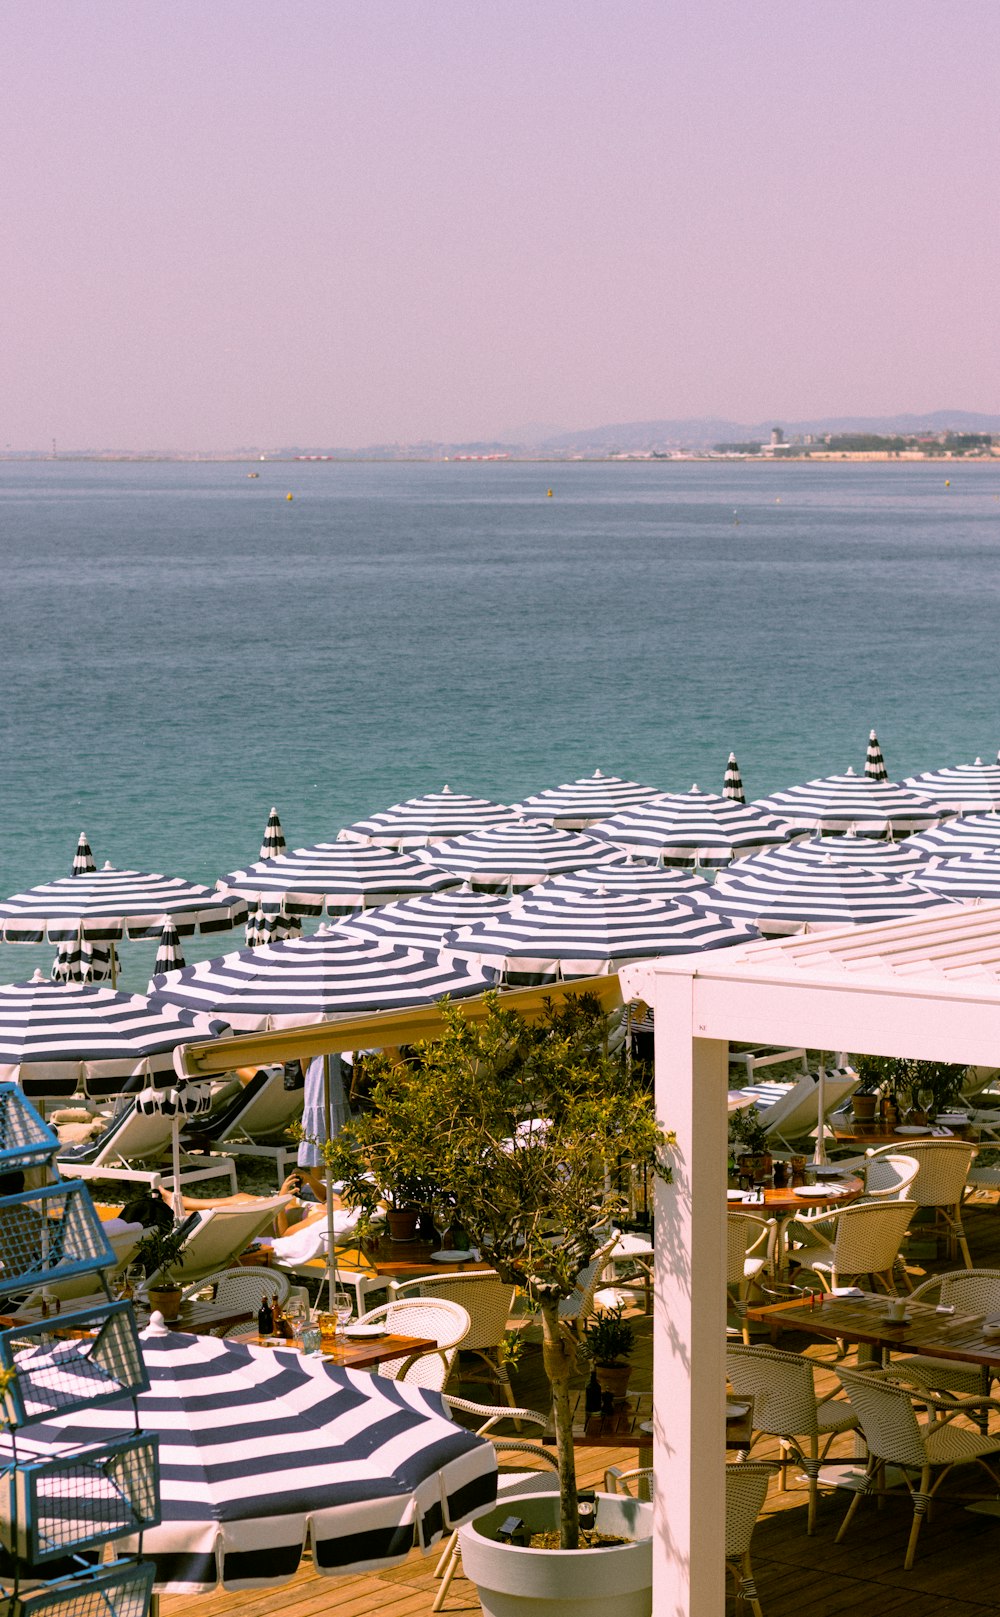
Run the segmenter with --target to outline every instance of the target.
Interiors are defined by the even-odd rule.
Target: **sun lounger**
[[[817,1083],[814,1075],[807,1073],[792,1086],[763,1084],[745,1087],[740,1093],[753,1093],[760,1109],[760,1118],[772,1141],[791,1150],[796,1143],[817,1133],[818,1119]],[[858,1074],[846,1068],[827,1070],[825,1080],[824,1120],[844,1106],[860,1082]]]
[[[178,1268],[178,1277],[186,1287],[205,1276],[232,1266],[249,1245],[272,1224],[279,1210],[287,1206],[291,1198],[287,1196],[275,1196],[208,1208],[191,1214],[179,1227],[184,1236],[183,1262]],[[156,1274],[147,1276],[146,1287],[155,1282]]]
[[[226,1152],[269,1158],[274,1161],[278,1184],[282,1183],[297,1156],[297,1146],[292,1143],[265,1143],[286,1134],[289,1127],[302,1116],[304,1088],[286,1089],[283,1067],[260,1070],[220,1113],[207,1119],[188,1133],[188,1137],[215,1149],[222,1147]]]
[[[174,1189],[172,1170],[163,1168],[162,1160],[172,1149],[172,1117],[160,1111],[144,1112],[133,1099],[117,1116],[112,1118],[103,1133],[96,1139],[61,1148],[56,1160],[56,1167],[68,1177],[145,1183],[157,1191],[162,1186]],[[226,1175],[234,1194],[237,1188],[235,1165],[230,1157],[193,1157],[182,1153],[180,1185]],[[148,1164],[137,1168],[136,1163]]]

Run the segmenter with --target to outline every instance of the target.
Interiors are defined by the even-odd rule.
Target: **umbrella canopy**
[[[564,829],[585,829],[595,822],[658,796],[658,789],[614,776],[603,775],[600,770],[595,770],[594,775],[534,794],[517,805],[516,812],[524,818],[541,820]]]
[[[0,1080],[25,1083],[36,1093],[44,1092],[44,1083],[52,1081],[62,1090],[74,1076],[79,1084],[98,1083],[108,1093],[140,1074],[160,1083],[175,1083],[172,1054],[177,1045],[194,1039],[218,1037],[230,1031],[225,1023],[162,1004],[153,1005],[143,996],[118,993],[107,987],[48,983],[39,973],[28,983],[0,985]]]
[[[245,939],[247,947],[252,948],[301,936],[302,928],[301,919],[288,916],[283,907],[275,911],[266,911],[259,906],[252,911],[247,921],[245,931]]]
[[[482,890],[507,892],[532,886],[549,876],[613,860],[617,853],[604,842],[582,834],[561,829],[542,823],[518,819],[504,826],[433,844],[419,852],[419,857]]]
[[[978,851],[1000,851],[1000,813],[989,813],[959,818],[910,839],[909,846],[920,852],[922,856],[948,858]]]
[[[917,839],[909,838],[899,843],[866,838],[850,833],[841,836],[817,836],[793,841],[765,853],[753,856],[740,865],[741,872],[767,867],[797,870],[805,866],[830,862],[840,865],[847,864],[897,877],[909,877],[926,866],[926,856],[914,845]]]
[[[709,886],[705,879],[687,870],[652,865],[625,854],[589,870],[555,876],[531,890],[532,898],[550,892],[573,891],[591,894],[599,886],[609,891],[669,900],[685,893],[695,898]]]
[[[456,885],[456,879],[441,870],[432,870],[412,854],[346,842],[334,842],[302,848],[227,875],[218,884],[225,893],[241,895],[255,907],[271,910],[285,909],[289,915],[341,914],[407,897],[415,893],[439,891]]]
[[[178,934],[172,922],[168,921],[161,934],[153,970],[154,976],[171,970],[183,968],[185,962]]]
[[[900,784],[859,777],[850,769],[843,774],[814,780],[757,801],[754,806],[783,820],[795,829],[834,834],[853,833],[860,836],[880,837],[904,835],[929,829],[946,817],[949,811],[925,794],[919,794]]]
[[[286,849],[286,843],[283,831],[276,807],[272,806],[267,822],[259,856],[261,860],[277,857],[285,853]]]
[[[716,867],[785,842],[788,832],[779,819],[755,806],[748,807],[721,796],[701,792],[695,784],[687,794],[664,794],[654,801],[616,815],[592,828],[592,835],[632,852],[671,865]]]
[[[944,902],[906,880],[832,861],[806,865],[799,872],[776,866],[741,867],[720,876],[711,892],[702,899],[704,908],[731,918],[755,921],[763,934],[781,934],[898,919],[938,907]]]
[[[430,793],[393,806],[339,832],[338,840],[372,844],[398,849],[420,847],[432,842],[508,823],[516,817],[515,811],[505,805],[455,792],[446,783],[440,793]]]
[[[728,759],[723,784],[723,796],[728,799],[739,804],[744,805],[746,801],[742,779],[738,763],[735,754],[731,752]]]
[[[929,892],[948,898],[969,902],[1000,899],[1000,848],[966,855],[928,860],[912,878],[913,882]]]
[[[71,875],[82,875],[94,872],[96,867],[88,839],[85,833],[81,832],[78,841],[71,868]]]
[[[141,1554],[155,1562],[157,1591],[204,1595],[218,1588],[253,1589],[285,1582],[295,1574],[307,1541],[311,1541],[313,1570],[331,1576],[393,1566],[415,1546],[424,1547],[492,1502],[496,1487],[496,1456],[492,1444],[453,1423],[435,1392],[328,1364],[321,1356],[247,1346],[216,1338],[171,1332],[157,1314],[140,1340],[151,1387],[137,1398],[139,1426],[158,1435],[162,1523],[143,1534]],[[71,1445],[99,1442],[136,1423],[131,1402],[121,1399],[38,1422],[17,1432],[19,1458],[45,1458]],[[73,1346],[54,1348],[63,1380],[72,1375]],[[87,1501],[76,1499],[74,1509],[85,1512]]]
[[[74,941],[59,943],[50,973],[53,982],[97,983],[112,978],[111,947],[95,944],[78,935]]]
[[[874,727],[870,732],[865,763],[865,777],[877,782],[888,782],[888,774],[882,752]]]
[[[447,893],[423,895],[349,917],[337,923],[336,931],[346,936],[390,941],[407,947],[432,951],[439,950],[447,933],[485,917],[508,911],[510,898],[477,891],[466,883]]]
[[[720,920],[682,898],[667,901],[597,889],[593,893],[561,892],[533,893],[517,904],[508,915],[489,918],[457,931],[446,940],[445,950],[480,966],[502,970],[510,982],[519,984],[613,973],[630,960],[727,946],[757,936],[755,928]]]
[[[28,943],[85,940],[114,941],[126,936],[130,938],[159,937],[170,920],[181,935],[229,929],[246,917],[246,905],[243,899],[176,878],[116,869],[107,864],[100,870],[56,880],[15,895],[0,904],[0,933],[5,942]]]
[[[964,764],[925,773],[907,779],[905,784],[920,792],[925,792],[947,807],[950,812],[970,814],[994,812],[1000,807],[1000,763],[984,763],[978,756],[972,764]]]
[[[155,1004],[166,1003],[223,1017],[232,1027],[246,1031],[307,1025],[352,1012],[398,1009],[431,1003],[445,996],[459,998],[481,993],[494,984],[493,972],[475,970],[464,961],[447,961],[432,953],[330,933],[231,953],[154,979],[151,985]]]

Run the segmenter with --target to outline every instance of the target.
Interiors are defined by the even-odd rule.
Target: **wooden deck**
[[[922,1532],[916,1564],[910,1573],[901,1569],[912,1512],[907,1499],[889,1499],[880,1511],[873,1500],[862,1504],[843,1546],[832,1542],[851,1496],[842,1489],[821,1492],[816,1535],[805,1534],[806,1492],[793,1478],[787,1493],[782,1494],[774,1483],[754,1537],[753,1562],[764,1617],[944,1617],[982,1617],[1000,1612],[1000,1519],[972,1515],[947,1495],[953,1479],[956,1491],[963,1486],[961,1475],[949,1480]],[[161,1617],[316,1617],[329,1611],[340,1617],[428,1617],[438,1585],[433,1576],[434,1557],[413,1553],[402,1567],[382,1574],[332,1579],[317,1577],[306,1564],[293,1581],[261,1593],[162,1599]],[[1000,1267],[1000,1207],[983,1202],[967,1212],[966,1227],[976,1267]],[[635,1447],[578,1449],[580,1485],[601,1485],[606,1466],[639,1464]],[[839,1389],[833,1369],[835,1345],[785,1334],[780,1345],[805,1350],[824,1368],[817,1380],[821,1391]],[[518,1401],[538,1408],[543,1386],[539,1351],[530,1347],[514,1379]],[[635,1386],[651,1385],[651,1320],[638,1316]],[[480,1610],[473,1588],[459,1575],[452,1584],[445,1612],[474,1614]],[[915,1282],[950,1263],[921,1261],[910,1265]],[[776,1449],[760,1444],[753,1458],[772,1458]],[[832,1452],[851,1453],[850,1437],[840,1440]]]

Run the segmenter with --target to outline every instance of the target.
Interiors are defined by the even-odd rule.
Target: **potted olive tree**
[[[617,1403],[625,1399],[631,1372],[630,1356],[634,1348],[635,1334],[633,1327],[623,1318],[623,1305],[611,1310],[600,1310],[586,1323],[584,1351],[593,1362],[599,1387],[603,1393],[610,1393]]]
[[[769,1177],[773,1169],[773,1158],[770,1148],[769,1134],[762,1120],[758,1105],[754,1104],[733,1113],[729,1124],[730,1140],[735,1148],[740,1172],[756,1182],[762,1182]]]
[[[147,1284],[146,1293],[151,1309],[159,1311],[167,1321],[176,1320],[179,1314],[182,1289],[180,1283],[174,1278],[173,1269],[183,1267],[184,1240],[178,1227],[162,1228],[154,1225],[146,1231],[136,1248],[133,1261],[142,1264],[147,1277],[153,1277],[154,1284]]]
[[[471,1245],[478,1246],[504,1280],[524,1290],[540,1318],[558,1456],[559,1497],[517,1502],[524,1521],[545,1504],[560,1547],[576,1562],[590,1562],[575,1611],[585,1612],[597,1572],[594,1561],[632,1550],[651,1568],[648,1541],[595,1553],[580,1550],[579,1508],[574,1456],[572,1379],[577,1371],[583,1332],[559,1310],[575,1290],[577,1276],[606,1244],[612,1224],[626,1209],[607,1169],[620,1161],[650,1166],[667,1178],[672,1137],[657,1125],[651,1095],[622,1059],[606,1055],[606,1022],[596,999],[572,998],[531,1024],[493,995],[483,1022],[467,1021],[460,1006],[446,1006],[444,1036],[418,1046],[404,1066],[383,1064],[375,1071],[369,1112],[354,1120],[324,1149],[334,1177],[343,1182],[345,1199],[368,1202],[388,1160],[405,1161],[408,1170],[449,1194]],[[501,1609],[488,1603],[496,1567],[480,1568],[481,1550],[549,1561],[549,1569],[535,1575],[576,1601],[567,1584],[573,1570],[553,1552],[495,1543],[494,1511],[462,1531],[465,1573],[477,1582],[484,1611]],[[607,1515],[634,1522],[649,1507],[608,1495]],[[629,1576],[622,1565],[613,1577],[617,1604]],[[635,1610],[649,1610],[649,1570],[644,1591]],[[649,1523],[630,1535],[648,1538]],[[510,1500],[498,1516],[511,1514]]]

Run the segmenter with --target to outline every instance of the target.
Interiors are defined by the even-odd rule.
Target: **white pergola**
[[[723,1528],[724,1511],[725,1243],[728,1042],[734,1040],[1000,1067],[1000,903],[937,912],[928,918],[824,932],[637,965],[620,972],[624,998],[640,998],[654,1007],[657,1116],[677,1137],[673,1183],[657,1187],[655,1212],[656,1264],[654,1335],[654,1612],[665,1617],[717,1617],[724,1607]]]

